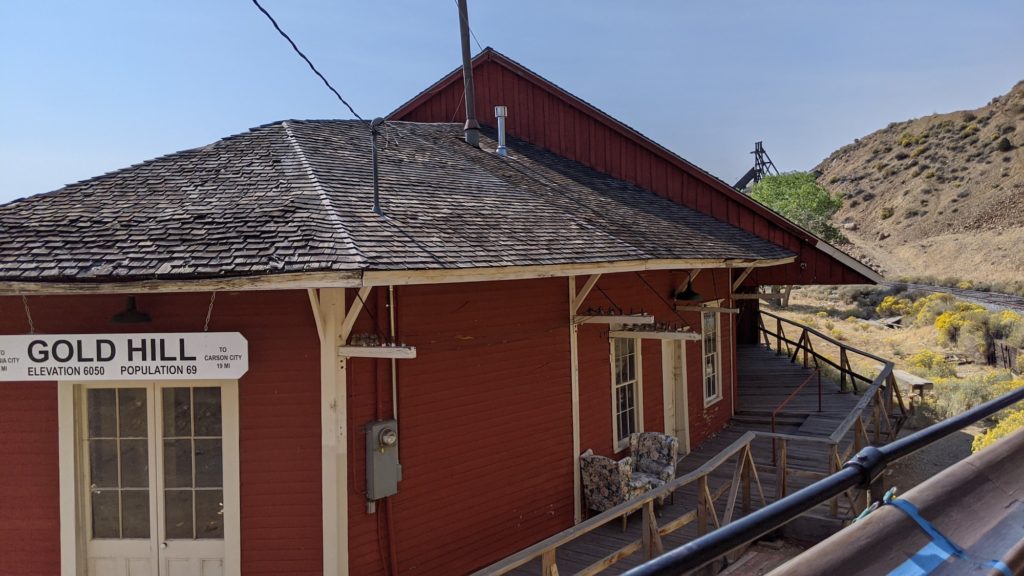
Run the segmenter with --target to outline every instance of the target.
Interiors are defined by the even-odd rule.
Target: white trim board
[[[277,290],[321,288],[346,288],[424,284],[433,284],[565,277],[575,275],[593,275],[605,273],[695,269],[769,267],[791,263],[797,259],[795,255],[790,257],[760,260],[742,259],[684,259],[638,260],[576,264],[537,265],[447,269],[430,269],[383,271],[350,271],[278,274],[210,279],[157,280],[114,282],[78,282],[0,281],[0,295],[95,294]]]

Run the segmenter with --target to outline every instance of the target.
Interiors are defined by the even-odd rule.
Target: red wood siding
[[[59,531],[59,502],[57,404],[56,385],[51,383],[16,383],[2,382],[0,388],[0,460],[3,464],[3,472],[0,476],[0,574],[15,576],[50,576],[58,573],[60,568]]]
[[[625,451],[616,454],[613,447],[610,347],[607,325],[582,325],[579,330],[579,350],[581,401],[581,451],[591,447],[596,453],[619,458],[626,455]],[[603,275],[598,284],[603,291],[593,290],[584,305],[606,308],[612,305],[639,312],[640,308],[656,317],[656,321],[689,325],[696,333],[700,331],[700,314],[696,312],[681,312],[677,316],[669,296],[687,279],[685,274],[665,272],[642,273],[643,282],[637,274]],[[732,414],[735,375],[731,315],[722,315],[722,399],[708,408],[704,408],[701,342],[690,342],[685,345],[687,376],[688,410],[691,446],[696,446],[722,429],[728,422]],[[642,340],[644,429],[650,431],[665,431],[661,343],[657,340]],[[725,297],[728,285],[728,270],[708,271],[700,274],[694,283],[694,289],[707,299]]]
[[[400,453],[404,476],[393,502],[393,527],[398,568],[401,574],[450,574],[467,572],[510,554],[572,524],[572,445],[566,279],[528,281],[401,287],[396,289],[398,328],[401,339],[417,346],[417,359],[398,362]],[[380,365],[385,373],[388,361],[353,361],[349,381],[351,478],[350,505],[350,567],[353,574],[381,574],[388,547],[387,522],[380,505],[375,516],[366,513],[363,427],[376,413],[372,363]],[[355,331],[374,331],[372,320],[364,316]],[[387,317],[378,316],[383,333]],[[387,293],[377,288],[377,298]]]
[[[219,293],[210,325],[211,331],[239,331],[249,340],[251,369],[239,382],[242,573],[311,575],[322,573],[321,530],[319,387],[319,346],[306,292]],[[0,572],[7,574],[56,573],[49,563],[59,563],[59,535],[56,385],[43,383],[19,384],[0,383],[0,438],[22,437],[26,443],[8,442],[0,443],[0,457],[5,464],[0,493]],[[209,294],[138,295],[138,308],[153,315],[153,323],[142,325],[110,325],[109,317],[124,308],[124,296],[29,297],[37,331],[47,333],[166,332],[201,331],[209,302]],[[27,333],[20,298],[0,298],[0,334]],[[13,528],[23,536],[2,532]]]
[[[699,169],[675,156],[548,82],[493,52],[486,52],[475,61],[476,110],[481,123],[495,127],[494,105],[508,105],[507,130],[511,134],[617,178],[634,183],[664,197],[720,219],[784,247],[798,255],[797,262],[770,268],[748,278],[746,284],[825,284],[870,283],[866,278],[822,252],[797,233],[795,228]],[[451,122],[464,120],[462,75],[452,74],[430,90],[392,114],[395,120],[425,122]]]

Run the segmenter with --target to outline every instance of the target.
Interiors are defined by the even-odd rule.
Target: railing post
[[[742,506],[743,514],[746,515],[751,512],[751,476],[752,472],[751,468],[754,464],[750,446],[749,444],[746,449],[746,453],[742,461]]]
[[[874,395],[873,409],[874,425],[874,442],[878,444],[881,440],[881,414],[882,406],[881,391],[876,388]]]
[[[822,394],[823,396],[822,387],[822,381],[820,367],[816,369],[817,374],[818,392],[818,412],[822,412]]]
[[[838,461],[838,444],[831,444],[831,450],[828,452],[829,476],[838,471],[836,462]],[[832,517],[838,517],[838,495],[830,499],[830,512]]]
[[[655,516],[653,500],[645,503],[642,510],[642,546],[644,551],[648,558],[653,558],[664,551]]]
[[[849,364],[846,347],[844,346],[840,348],[840,360],[841,392],[846,392],[846,383],[847,375],[846,371]]]
[[[542,569],[542,576],[559,576],[556,561],[556,551],[554,548],[543,553],[541,557]]]
[[[776,479],[777,483],[776,494],[776,502],[787,494],[787,439],[779,439],[779,448],[778,459],[776,464]]]
[[[697,514],[697,530],[698,536],[702,536],[708,533],[708,507],[712,504],[707,501],[706,494],[708,493],[707,486],[707,475],[699,477],[697,491],[698,495]]]
[[[780,318],[776,317],[776,332],[777,348],[776,353],[780,355],[782,352],[782,346],[783,332],[781,320]]]

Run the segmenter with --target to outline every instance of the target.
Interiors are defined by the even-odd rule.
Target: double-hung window
[[[720,339],[719,335],[720,329],[719,315],[714,312],[702,312],[702,347],[704,394],[705,406],[710,405],[722,397],[721,383],[720,344]]]
[[[612,399],[614,443],[616,452],[628,446],[629,437],[632,433],[642,431],[642,379],[638,344],[639,340],[630,338],[612,338]]]

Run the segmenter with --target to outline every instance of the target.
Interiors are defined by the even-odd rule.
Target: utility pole
[[[466,118],[464,127],[465,141],[475,147],[479,146],[480,132],[480,126],[477,120],[475,110],[475,92],[470,51],[470,38],[467,0],[458,0],[458,7],[460,22],[460,30],[465,96]]]

